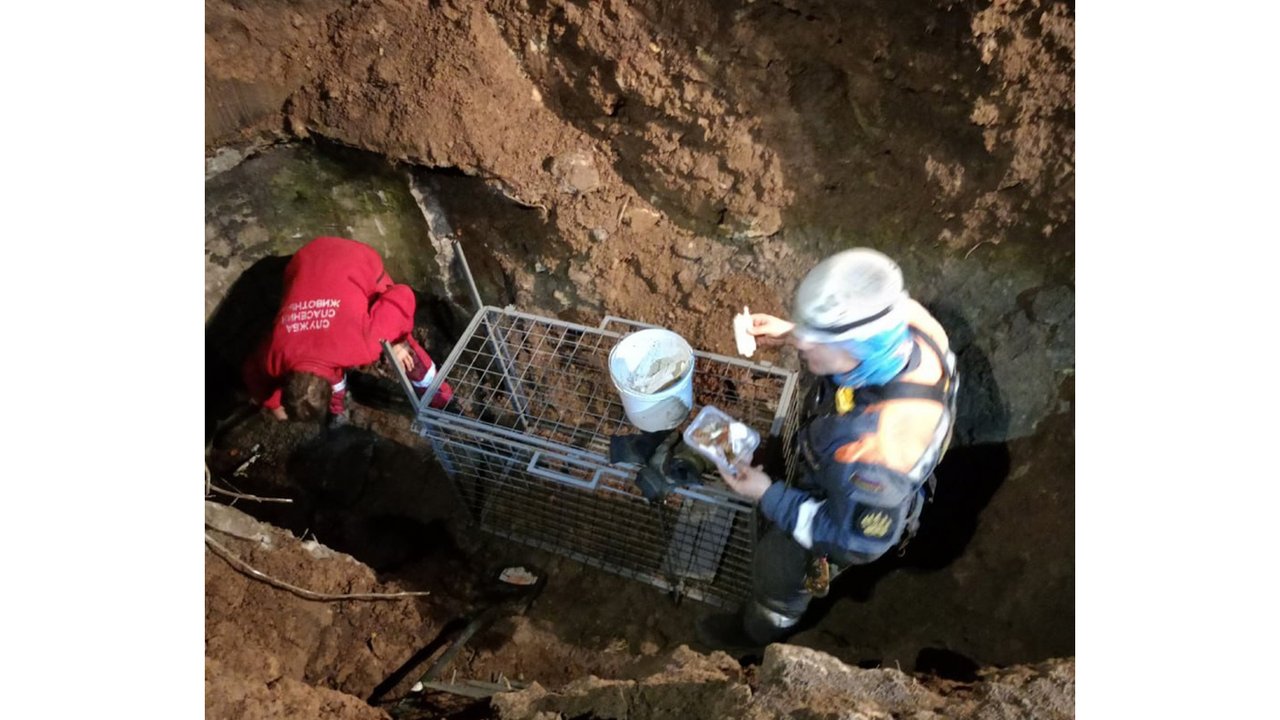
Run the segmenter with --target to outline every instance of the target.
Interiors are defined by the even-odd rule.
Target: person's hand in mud
[[[755,501],[759,500],[772,484],[771,478],[760,466],[752,467],[746,461],[734,466],[736,473],[729,473],[722,469],[719,470],[721,476],[730,489],[740,496]]]
[[[407,344],[402,342],[391,346],[392,354],[396,361],[403,369],[405,373],[409,373],[413,369],[415,362],[414,354]]]
[[[777,345],[783,342],[782,338],[793,330],[795,324],[777,317],[763,313],[752,313],[751,318],[751,325],[747,328],[747,332],[756,337],[758,343],[765,345]]]

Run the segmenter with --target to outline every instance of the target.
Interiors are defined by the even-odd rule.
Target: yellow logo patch
[[[837,392],[835,398],[836,409],[838,413],[842,415],[847,413],[853,409],[854,405],[854,392],[852,387],[840,387]]]
[[[882,537],[887,533],[891,525],[891,519],[886,513],[877,511],[863,515],[860,519],[859,523],[863,534],[869,537]]]

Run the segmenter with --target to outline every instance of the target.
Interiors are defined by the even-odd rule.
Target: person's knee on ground
[[[293,372],[289,377],[281,391],[281,404],[289,419],[301,421],[318,421],[326,417],[329,409],[333,389],[329,381],[315,374],[302,372]]]

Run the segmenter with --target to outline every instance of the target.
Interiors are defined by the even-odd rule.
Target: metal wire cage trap
[[[470,517],[487,532],[721,607],[735,607],[749,597],[758,518],[752,503],[733,494],[715,474],[704,475],[702,485],[678,488],[661,501],[648,502],[634,485],[638,465],[609,463],[610,436],[638,432],[627,420],[607,368],[609,350],[629,331],[651,326],[610,316],[592,327],[490,306],[479,310],[419,404],[415,428],[430,441]],[[778,367],[695,351],[694,409],[710,403],[767,435],[783,451],[788,481],[796,465],[791,449],[795,423],[796,374]],[[452,386],[461,414],[429,408],[426,402],[446,380]]]

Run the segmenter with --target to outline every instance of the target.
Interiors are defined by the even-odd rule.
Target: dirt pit
[[[427,598],[326,603],[307,601],[248,577],[211,548],[206,564],[207,688],[211,716],[271,716],[273,708],[315,707],[316,716],[361,717],[350,698],[376,699],[374,707],[411,717],[488,717],[487,701],[464,702],[448,693],[409,694],[408,689],[441,654],[450,634],[492,605],[491,581],[498,568],[521,564],[546,576],[546,587],[527,610],[502,617],[479,633],[445,667],[440,680],[559,687],[588,676],[609,679],[633,677],[637,663],[696,643],[694,622],[715,608],[548,553],[485,534],[465,522],[448,479],[403,411],[353,403],[351,425],[333,429],[286,424],[255,415],[215,436],[208,456],[212,482],[218,487],[262,497],[289,498],[293,503],[267,503],[213,496],[273,525],[209,533],[231,553],[267,574],[291,584],[324,593],[429,591]],[[851,665],[898,668],[972,680],[980,666],[1034,661],[1070,650],[1071,630],[1054,611],[1069,611],[1069,595],[1059,605],[1025,610],[1004,557],[983,557],[997,537],[981,536],[964,563],[956,560],[974,530],[982,500],[969,489],[940,493],[930,528],[907,555],[840,578],[828,599],[816,603],[794,643],[821,649]],[[961,450],[949,471],[991,475],[988,465],[963,466],[972,455]],[[977,593],[921,594],[976,581]],[[371,378],[366,384],[391,392],[389,381]],[[260,535],[273,537],[269,547],[249,539]],[[321,545],[353,557],[333,558]],[[1042,624],[1035,633],[1017,624]],[[229,705],[235,697],[250,705]]]
[[[483,605],[484,587],[496,568],[521,565],[537,568],[548,577],[545,589],[525,615],[496,622],[492,629],[475,637],[449,669],[462,678],[536,680],[549,688],[589,674],[614,678],[623,664],[693,640],[693,621],[702,607],[689,599],[678,603],[662,590],[596,570],[564,558],[484,534],[458,521],[462,514],[442,470],[435,464],[425,441],[410,435],[407,418],[364,407],[354,408],[352,425],[335,431],[309,431],[256,418],[214,445],[209,457],[215,484],[258,496],[286,497],[296,501],[287,505],[235,500],[236,506],[310,541],[317,541],[366,562],[379,581],[408,589],[430,589],[431,599],[414,603],[419,629],[390,628],[381,635],[399,641],[384,677],[448,623]],[[298,584],[329,586],[324,573],[309,578],[300,562]],[[236,468],[255,455],[259,458],[236,477]],[[375,618],[369,615],[368,633],[378,632]]]
[[[648,645],[638,653],[619,647],[576,649],[597,659],[582,666],[563,642],[549,637],[537,606],[478,635],[437,675],[452,691],[412,690],[413,683],[458,625],[438,622],[452,602],[437,596],[402,598],[405,582],[382,578],[349,556],[298,538],[228,507],[210,502],[206,507],[206,641],[211,654],[206,666],[206,710],[209,717],[406,718],[501,718],[513,720],[565,717],[661,718],[665,717],[758,718],[795,717],[855,709],[873,718],[925,710],[956,718],[1009,717],[1033,707],[1041,718],[1073,717],[1074,664],[1057,661],[1009,671],[984,671],[960,682],[929,675],[912,676],[893,669],[865,670],[845,665],[829,655],[795,646],[771,645],[757,666],[744,666],[724,653],[701,654],[681,645],[661,652]],[[604,674],[581,676],[551,692],[540,682],[501,672],[483,683],[472,680],[489,663],[518,667],[518,661],[536,663],[545,676],[554,676],[556,666],[602,669]],[[246,575],[246,563],[271,577],[269,583]],[[298,592],[329,594],[327,599],[298,597]],[[519,658],[494,648],[519,647]],[[465,583],[466,568],[458,568],[457,581]],[[366,594],[359,599],[334,599],[356,593]],[[467,696],[498,691],[493,698]],[[587,600],[604,600],[588,590]]]
[[[707,608],[654,588],[477,532],[465,525],[444,472],[411,425],[398,388],[376,379],[352,378],[352,424],[334,431],[271,423],[258,416],[220,428],[241,402],[237,363],[271,320],[285,257],[315,235],[339,234],[374,244],[395,276],[417,290],[423,344],[440,361],[450,353],[474,311],[452,254],[464,248],[483,302],[592,326],[609,314],[669,327],[705,350],[733,354],[730,319],[742,306],[783,315],[800,276],[826,254],[855,245],[879,248],[900,261],[912,292],[947,327],[963,376],[955,446],[939,471],[939,493],[908,553],[844,575],[792,639],[848,665],[945,674],[968,698],[1013,697],[979,668],[1033,663],[1074,654],[1074,87],[1072,4],[1015,0],[985,8],[942,0],[890,3],[801,1],[673,5],[655,0],[432,2],[310,0],[285,4],[207,2],[206,402],[209,467],[216,485],[293,503],[233,502],[274,527],[272,543],[216,536],[229,551],[288,583],[329,593],[431,591],[424,599],[317,603],[252,580],[212,551],[207,556],[207,700],[210,717],[378,717],[394,706],[365,701],[444,631],[484,609],[494,566],[525,563],[546,573],[547,587],[528,610],[479,632],[447,667],[462,680],[574,687],[583,694],[522,695],[529,710],[588,718],[620,696],[637,718],[662,706],[641,684],[597,686],[673,663],[726,693],[705,698],[733,717],[748,716],[737,700],[800,667],[846,676],[804,654],[745,669],[673,659]],[[434,694],[419,716],[487,717],[489,705]],[[1064,669],[1058,666],[1011,678],[1017,686],[1064,688]],[[867,716],[945,706],[912,694],[923,705],[866,707]],[[1028,700],[1042,717],[1058,715],[1060,693]],[[925,680],[885,673],[887,695]],[[757,358],[795,368],[795,357],[768,349]],[[562,418],[591,406],[551,400]],[[314,542],[356,559],[329,558]],[[383,694],[403,695],[407,677]]]

